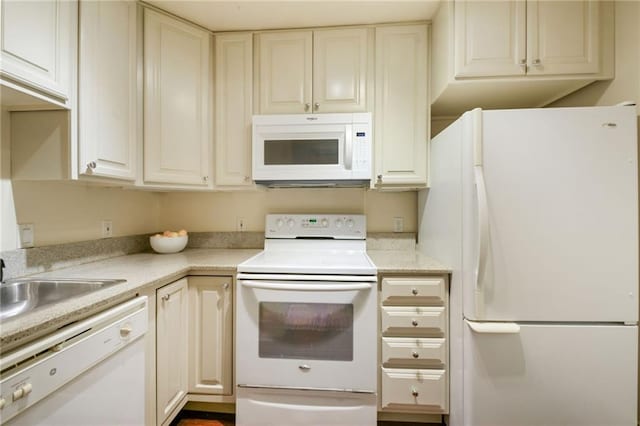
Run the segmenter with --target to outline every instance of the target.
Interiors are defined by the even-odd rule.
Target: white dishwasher
[[[145,343],[143,337],[147,330],[147,297],[137,297],[77,323],[68,326],[54,333],[0,357],[0,425],[57,425],[64,426],[79,425],[86,426],[105,425],[140,426],[145,424]]]

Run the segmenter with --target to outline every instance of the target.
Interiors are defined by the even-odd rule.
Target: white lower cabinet
[[[157,406],[156,421],[158,425],[162,424],[181,404],[186,396],[188,383],[187,368],[188,334],[188,316],[187,279],[183,278],[173,283],[160,288],[156,292],[156,399]]]
[[[449,388],[448,367],[448,276],[383,276],[381,280],[380,295],[381,304],[380,324],[381,336],[380,343],[379,410],[383,416],[391,414],[397,420],[403,420],[402,415],[419,414],[432,414],[438,417],[448,413]],[[414,421],[415,417],[404,420]]]
[[[231,276],[216,277],[212,276],[190,276],[189,282],[189,392],[200,394],[233,395],[233,338],[232,315],[233,300],[232,296],[233,280]]]
[[[381,393],[381,405],[383,409],[396,409],[410,411],[444,412],[447,406],[448,394],[447,375],[445,370],[441,369],[414,370],[410,369],[392,369],[382,368]]]

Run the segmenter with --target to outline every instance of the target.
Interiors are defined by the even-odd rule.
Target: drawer
[[[442,413],[448,411],[448,382],[446,370],[440,369],[396,369],[382,368],[381,379],[381,409],[393,409],[413,411]]]
[[[381,288],[381,299],[383,304],[392,304],[396,305],[401,304],[408,305],[431,304],[445,304],[446,289],[444,277],[438,277],[426,278],[383,278]]]
[[[414,338],[382,337],[382,363],[412,364],[430,364],[447,365],[447,340],[443,338]]]
[[[407,307],[381,306],[381,315],[382,333],[397,333],[399,334],[420,336],[432,334],[443,335],[446,329],[446,309],[443,307]]]

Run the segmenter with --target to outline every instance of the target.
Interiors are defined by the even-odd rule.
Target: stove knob
[[[293,219],[289,219],[287,222],[287,224],[289,228],[293,228],[295,225],[295,221]]]
[[[321,226],[323,227],[327,227],[328,225],[328,220],[325,218],[324,217],[321,221]]]
[[[343,223],[342,219],[337,219],[335,222],[335,224],[336,228],[340,228],[342,227],[344,223]]]
[[[33,388],[31,383],[27,383],[22,386],[23,394],[23,396],[26,396],[32,392]]]
[[[347,219],[345,223],[348,228],[353,228],[354,224],[355,224],[353,220],[351,219]]]
[[[4,398],[0,398],[0,410],[3,409],[6,404],[6,400]]]
[[[280,228],[284,225],[284,221],[281,219],[277,219],[276,224],[277,227]]]

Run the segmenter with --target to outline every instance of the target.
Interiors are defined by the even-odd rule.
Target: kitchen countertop
[[[115,304],[131,298],[144,289],[170,283],[192,272],[235,272],[238,264],[259,253],[261,249],[189,249],[180,253],[162,255],[151,253],[143,253],[116,257],[40,274],[32,275],[39,278],[63,278],[126,279],[126,283],[114,285],[97,291],[43,308],[17,318],[4,321],[0,324],[0,346],[6,351],[42,335],[47,334],[64,325],[87,317],[92,314]],[[380,273],[449,273],[450,269],[436,261],[413,250],[371,250],[367,252]]]

